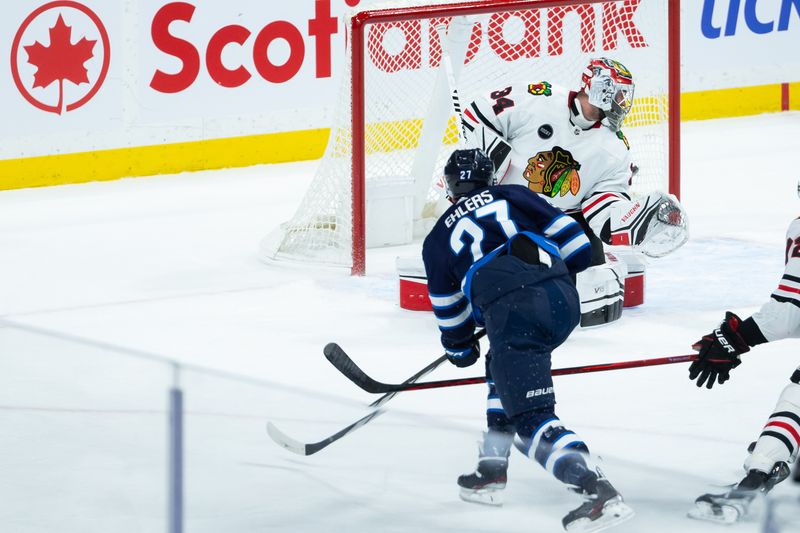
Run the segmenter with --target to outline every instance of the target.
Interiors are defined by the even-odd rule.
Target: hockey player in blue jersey
[[[568,531],[598,531],[634,516],[612,485],[591,465],[587,445],[556,416],[550,353],[565,340],[581,319],[579,299],[572,276],[589,266],[592,246],[579,224],[532,191],[517,185],[494,186],[494,164],[481,150],[456,150],[445,165],[445,179],[452,205],[439,219],[422,245],[430,295],[448,359],[460,368],[475,364],[481,351],[475,336],[475,327],[484,326],[491,346],[485,360],[489,389],[488,432],[481,447],[477,472],[459,478],[462,499],[497,505],[499,490],[505,487],[509,453],[516,432],[519,449],[585,498],[586,502],[566,515],[561,522]]]

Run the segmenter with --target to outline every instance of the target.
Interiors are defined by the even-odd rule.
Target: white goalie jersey
[[[498,180],[503,184],[519,184],[546,196],[552,204],[567,212],[580,211],[584,201],[599,192],[626,194],[633,176],[633,166],[627,141],[621,132],[616,134],[598,122],[595,127],[585,130],[571,123],[570,110],[575,94],[545,82],[533,84],[513,85],[490,93],[487,98],[476,100],[464,109],[464,119],[467,130],[472,132],[474,142],[491,157],[497,169]],[[599,210],[591,209],[587,218]]]
[[[762,334],[769,342],[786,338],[800,338],[800,219],[795,219],[790,225],[786,234],[785,261],[785,270],[776,290],[772,294],[770,300],[763,305],[759,311],[752,315]]]
[[[673,251],[689,238],[684,213],[677,199],[660,192],[652,193],[640,201],[632,201],[628,193],[636,168],[631,158],[630,145],[622,132],[615,132],[598,122],[586,121],[580,112],[575,93],[543,81],[536,83],[510,85],[492,92],[466,106],[463,112],[463,125],[474,146],[483,150],[494,162],[500,184],[519,184],[543,195],[555,206],[568,213],[582,212],[593,232],[608,245],[640,245],[659,236],[660,241],[641,248],[645,254],[657,257]],[[655,213],[668,202],[671,217],[664,213]],[[578,116],[588,123],[583,128],[576,124]]]
[[[575,94],[545,82],[533,84],[513,85],[490,93],[487,98],[474,101],[464,111],[465,125],[473,134],[475,142],[494,160],[501,183],[523,185],[548,197],[553,204],[565,211],[580,210],[582,201],[599,191],[627,193],[632,175],[632,163],[627,142],[621,132],[617,134],[597,123],[596,127],[586,130],[572,124],[569,109]],[[510,152],[495,141],[499,137],[510,145]]]

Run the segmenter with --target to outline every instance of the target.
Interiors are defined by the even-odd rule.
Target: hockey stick
[[[338,344],[332,343],[325,347],[324,352],[327,359],[357,386],[370,393],[380,393],[421,390],[484,383],[486,380],[485,376],[428,382],[404,384],[389,384],[376,381],[359,368]],[[624,369],[696,361],[697,353],[679,356],[589,365],[551,370],[551,375],[556,376]]]
[[[463,119],[463,113],[453,67],[452,59],[447,51],[443,49],[442,59],[447,77],[449,88],[450,86],[452,104],[458,123],[459,139],[459,143],[463,148],[467,143],[466,126]]]
[[[394,397],[400,391],[393,391],[385,394],[370,404],[372,411],[360,419],[328,437],[317,442],[309,443],[303,443],[287,435],[270,422],[267,423],[267,432],[274,442],[280,446],[294,453],[305,456],[313,455],[376,418],[386,411],[380,408]],[[403,384],[410,384],[430,373],[448,359],[443,355],[406,380]]]
[[[443,43],[441,62],[444,68],[448,85],[450,92],[452,107],[458,122],[459,141],[460,147],[466,146],[468,141],[467,137],[466,128],[463,118],[463,111],[459,94],[451,48],[455,43],[450,38],[450,32],[455,31],[454,20],[451,20],[449,25],[443,25],[435,28],[439,34],[441,43]],[[471,24],[468,31],[471,31]]]

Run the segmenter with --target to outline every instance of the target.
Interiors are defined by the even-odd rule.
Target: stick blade
[[[310,455],[307,445],[296,440],[290,437],[277,428],[273,423],[269,422],[267,424],[267,433],[276,444],[289,451],[299,455],[306,456]]]
[[[364,390],[370,393],[385,393],[395,391],[401,389],[395,385],[392,385],[379,382],[370,377],[361,369],[337,343],[329,343],[323,348],[323,353],[330,363],[355,384]]]

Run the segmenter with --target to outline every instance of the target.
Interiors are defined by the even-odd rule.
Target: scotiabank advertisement
[[[0,159],[220,138],[328,127],[338,85],[336,77],[344,63],[344,34],[342,16],[353,0],[302,0],[283,2],[252,0],[201,1],[137,0],[19,0],[7,3],[0,25],[0,38],[11,61],[8,70],[0,76],[0,90],[6,120],[0,122]]]
[[[0,122],[0,159],[5,159],[224,138],[330,127],[337,109],[340,79],[345,67],[345,12],[378,3],[374,0],[215,0],[17,0],[5,3],[0,26],[0,42],[9,63],[0,76],[0,91],[4,120]],[[684,92],[800,81],[800,0],[684,0],[682,4],[682,72]],[[638,19],[651,0],[621,0],[612,8],[626,14],[626,23],[615,30],[620,35],[640,31]],[[377,50],[378,54],[402,56],[402,50]],[[576,9],[560,16],[579,18],[585,14]],[[549,36],[549,44],[535,50],[549,50],[554,38]],[[532,29],[523,28],[524,41]],[[548,39],[545,29],[537,38]],[[511,31],[501,27],[497,34]]]
[[[228,116],[251,117],[253,127],[261,132],[281,131],[286,128],[322,127],[325,121],[319,110],[330,107],[337,89],[333,73],[341,72],[344,61],[344,30],[340,17],[347,5],[343,0],[268,2],[249,0],[237,0],[221,2],[166,2],[162,0],[140,1],[140,17],[149,23],[138,25],[137,40],[147,44],[140,49],[137,68],[145,76],[139,87],[142,103],[142,119],[149,121],[170,121],[206,114],[221,118]]]

